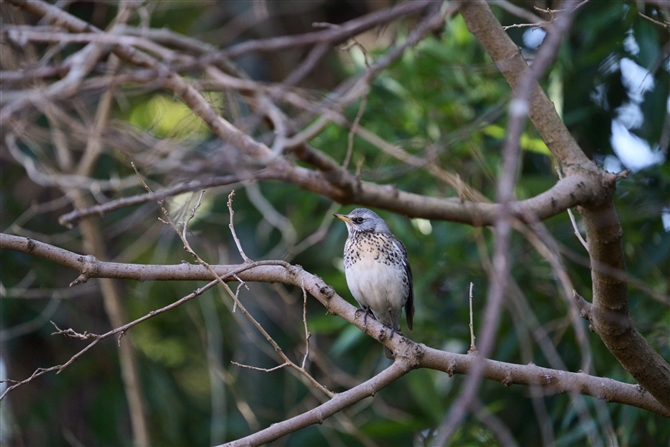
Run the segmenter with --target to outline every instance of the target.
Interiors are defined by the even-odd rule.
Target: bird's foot
[[[392,327],[386,326],[390,329],[391,335],[390,333],[389,339],[392,339],[394,334],[397,334],[402,337],[403,335],[401,331],[399,330],[397,330]]]
[[[364,326],[367,326],[367,320],[368,316],[370,316],[374,319],[376,318],[368,306],[367,308],[364,308]]]
[[[367,320],[368,316],[370,316],[374,319],[376,319],[373,313],[370,309],[369,307],[363,307],[356,310],[356,318],[358,318],[359,311],[364,313],[363,318],[364,325],[366,328],[367,324]]]

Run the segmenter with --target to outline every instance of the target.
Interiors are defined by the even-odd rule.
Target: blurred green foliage
[[[264,368],[276,367],[279,356],[233,307],[222,291],[214,290],[193,301],[133,328],[129,334],[139,358],[153,445],[209,445],[235,439],[318,405],[312,389],[285,368],[269,373],[236,367],[231,361]],[[434,157],[434,163],[494,199],[510,88],[458,16],[437,36],[429,37],[386,70],[372,84],[361,125],[412,154]],[[641,137],[658,145],[667,114],[668,70],[660,48],[669,44],[667,31],[639,17],[637,2],[588,2],[576,20],[571,36],[561,49],[555,68],[562,84],[564,120],[589,155],[601,160],[612,154],[610,123],[627,94],[619,74],[603,69],[606,59],[628,57],[651,71],[656,88],[644,96]],[[415,329],[404,335],[432,347],[465,353],[469,345],[468,285],[474,282],[475,327],[478,331],[488,283],[485,268],[492,241],[490,231],[448,222],[421,222],[378,210],[407,248],[414,275],[416,304]],[[32,445],[71,445],[74,438],[86,445],[131,445],[131,438],[115,342],[108,339],[58,376],[47,375],[9,395],[16,430]],[[320,426],[300,430],[280,441],[287,445],[363,445],[362,436],[379,445],[424,445],[459,394],[464,378],[419,369]],[[539,445],[541,424],[550,424],[557,445],[585,445],[599,438],[608,445],[613,430],[620,446],[668,445],[670,426],[662,417],[635,408],[567,395],[545,396],[546,419],[537,418],[528,388],[484,382],[479,395],[485,406],[508,426],[519,445]],[[570,321],[568,305],[550,267],[523,236],[515,233],[512,250],[513,278],[521,293],[502,309],[495,360],[549,366],[549,361],[529,334],[544,329],[569,371],[578,371],[584,364]],[[663,207],[670,207],[670,162],[635,172],[619,183],[616,202],[623,228],[628,274],[639,283],[666,296],[670,291],[670,233],[660,220]],[[315,377],[336,392],[365,380],[388,365],[377,343],[308,298],[307,311],[313,356],[308,364]],[[101,218],[111,256],[124,262],[167,264],[188,260],[177,237],[155,219],[161,215],[154,204],[116,212]],[[292,359],[299,363],[303,356],[302,291],[278,286],[251,284],[240,290],[240,299]],[[453,197],[457,192],[421,168],[409,166],[356,137],[351,170],[360,165],[360,178],[430,196]],[[185,108],[161,92],[133,97],[130,109],[116,111],[117,116],[162,137],[197,140],[209,135],[184,112]],[[28,377],[34,369],[64,362],[82,346],[80,342],[52,337],[53,328],[45,323],[39,330],[4,342],[2,355],[14,379]],[[206,192],[207,205],[192,224],[190,240],[195,250],[210,263],[241,263],[228,229],[227,187]],[[298,242],[318,230],[331,205],[328,199],[276,181],[259,185],[264,198],[295,227]],[[234,200],[236,231],[248,256],[263,260],[275,249],[284,256],[292,247],[283,247],[280,231],[268,224],[241,187]],[[340,264],[346,228],[335,221],[324,239],[290,260],[322,278],[340,294],[351,300]],[[630,312],[638,328],[666,360],[670,360],[670,308],[631,283]],[[530,197],[551,187],[557,180],[552,158],[530,124],[522,140],[524,151],[517,196]],[[34,186],[16,166],[2,166],[2,226],[6,232],[31,203],[56,199],[56,192]],[[137,318],[178,299],[203,284],[120,282],[129,318]],[[14,288],[30,270],[35,272],[34,288],[65,287],[75,273],[30,256],[2,251],[2,285]],[[98,291],[62,301],[51,319],[61,326],[97,333],[110,329]],[[565,213],[544,223],[565,252],[568,272],[577,292],[589,298],[590,276],[584,252]],[[194,3],[183,9],[158,8],[153,26],[165,26],[196,37],[214,5]],[[78,233],[57,227],[58,211],[22,225],[40,240],[82,252]],[[2,298],[1,327],[8,328],[37,317],[47,301]],[[594,374],[633,382],[593,333],[588,334]],[[332,124],[310,144],[341,162],[346,157],[348,130]],[[458,431],[452,445],[497,445],[495,435],[471,415]],[[101,178],[131,173],[126,156],[114,154],[101,160],[96,175]],[[525,302],[541,326],[514,310],[514,299]],[[623,42],[630,33],[641,49],[636,56],[626,52]],[[353,75],[366,67],[356,56],[341,75]],[[593,101],[593,91],[603,86],[608,106]],[[350,121],[358,114],[360,102],[345,110]],[[509,34],[522,46],[523,30],[511,29]],[[497,10],[504,25],[520,21]],[[212,379],[226,385],[214,394]],[[409,30],[401,26],[398,31],[401,41]],[[528,341],[530,359],[521,351]],[[372,50],[372,59],[383,53],[382,49]],[[655,16],[649,5],[643,13]]]

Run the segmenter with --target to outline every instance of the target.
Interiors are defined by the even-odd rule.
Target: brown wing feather
[[[407,301],[405,305],[406,319],[408,329],[411,330],[413,329],[414,303],[413,282],[411,268],[408,260],[405,264],[405,268],[408,276],[409,284],[409,295]]]
[[[405,272],[406,272],[408,278],[409,288],[409,294],[405,306],[406,321],[408,329],[413,330],[414,304],[413,281],[412,273],[407,254],[406,248],[400,239],[394,236],[394,238],[399,244],[402,248],[403,254]]]

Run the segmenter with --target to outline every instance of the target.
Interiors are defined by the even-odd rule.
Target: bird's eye
[[[353,222],[358,224],[362,223],[364,219],[361,217],[356,217],[352,218],[352,220]]]

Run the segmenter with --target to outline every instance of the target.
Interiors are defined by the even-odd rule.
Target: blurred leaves
[[[439,34],[426,38],[373,81],[360,125],[427,163],[411,167],[356,136],[350,170],[360,168],[360,179],[430,196],[459,197],[459,193],[425,168],[433,163],[493,199],[503,142],[509,87],[458,16]],[[208,357],[208,331],[195,301],[135,327],[128,333],[139,353],[154,445],[209,444],[213,380],[224,382],[225,438],[231,440],[319,405],[308,386],[284,369],[269,374],[230,365],[231,360],[258,367],[275,367],[279,358],[260,335],[232,309],[231,299],[208,291],[221,332],[220,360]],[[564,120],[585,151],[596,158],[611,155],[611,121],[627,96],[619,71],[607,71],[607,65],[626,56],[651,71],[655,88],[644,95],[642,126],[634,132],[653,144],[660,144],[670,87],[666,53],[668,33],[637,15],[638,10],[655,17],[652,6],[619,1],[586,3],[558,60],[555,78],[544,83],[561,83]],[[469,283],[474,283],[473,309],[476,332],[481,329],[492,243],[490,230],[448,222],[413,219],[377,210],[407,247],[413,271],[416,302],[415,328],[404,335],[432,347],[464,353],[469,344]],[[130,445],[126,407],[114,342],[98,345],[72,368],[23,388],[9,399],[22,434],[39,432],[36,442],[65,445],[67,428],[84,445]],[[670,426],[661,417],[630,407],[580,397],[589,424],[580,419],[569,395],[546,396],[547,420],[539,416],[527,389],[485,382],[479,396],[485,406],[509,427],[520,445],[539,445],[541,424],[549,424],[558,445],[588,444],[594,432],[606,441],[612,428],[620,446],[657,445],[670,437]],[[580,349],[570,324],[568,305],[550,267],[522,234],[515,234],[512,251],[513,277],[525,296],[510,298],[502,314],[495,359],[525,363],[519,347],[526,342],[533,362],[544,367],[549,363],[534,337],[543,332],[571,371],[581,367]],[[379,445],[423,445],[456,399],[463,378],[417,369],[375,396],[343,412],[355,428]],[[636,172],[618,183],[616,202],[623,229],[629,276],[666,296],[670,291],[670,233],[659,218],[663,208],[670,206],[670,162]],[[311,355],[306,368],[331,390],[340,391],[363,381],[388,365],[381,347],[362,332],[329,314],[311,298],[307,302]],[[159,209],[148,205],[135,211],[113,213],[101,218],[110,250],[125,262],[156,263],[191,262],[170,230],[158,221]],[[240,299],[295,362],[303,357],[302,290],[251,285],[240,288]],[[117,107],[115,116],[159,139],[206,143],[211,134],[186,106],[160,92],[134,96],[130,108]],[[241,263],[228,229],[227,186],[208,191],[188,234],[192,245],[208,263]],[[279,181],[258,184],[261,195],[292,225],[299,242],[315,232],[329,216],[330,201]],[[36,368],[64,362],[78,346],[75,342],[54,341],[48,328],[7,343],[2,355],[14,378],[28,376]],[[265,260],[271,252],[285,255],[292,250],[239,186],[234,202],[236,230],[248,257]],[[352,300],[339,264],[346,236],[345,226],[334,221],[323,238],[290,261],[319,276],[345,298]],[[0,167],[2,223],[5,230],[35,201],[42,204],[55,198],[53,190],[33,185],[19,167],[5,162]],[[638,329],[666,359],[670,359],[670,307],[631,284],[629,310]],[[523,161],[516,192],[519,198],[531,197],[551,187],[558,180],[546,147],[529,124],[522,137]],[[152,22],[193,35],[215,33],[214,25],[231,13],[220,4],[183,4],[174,9],[159,1]],[[591,282],[587,259],[565,212],[543,223],[560,246],[574,288],[588,299]],[[196,290],[198,283],[122,283],[128,315],[134,319]],[[74,273],[26,256],[2,251],[2,285],[15,287],[30,270],[37,273],[36,287],[66,287]],[[98,292],[62,304],[53,319],[61,326],[98,332],[109,329]],[[281,440],[287,445],[369,445],[338,416]],[[63,233],[56,220],[62,209],[48,210],[22,225],[23,231],[45,241],[67,236],[66,245],[81,251],[77,234]],[[310,143],[340,162],[346,157],[349,129],[332,124]],[[596,374],[625,381],[631,380],[595,335],[588,334]],[[471,415],[457,433],[453,445],[496,445],[495,435]],[[40,307],[3,297],[0,318],[4,329],[33,318]],[[107,177],[130,171],[127,158],[106,156],[98,170]],[[516,322],[512,317],[513,299],[524,299],[533,315]],[[272,17],[260,34],[285,27],[296,17]],[[352,49],[354,63],[341,69],[350,77],[366,69],[361,57]],[[248,72],[266,72],[262,54],[239,62],[252,66]],[[628,35],[634,36],[640,53],[630,55],[623,44]],[[169,200],[170,210],[187,209],[181,197]],[[358,101],[344,111],[352,122],[361,106]],[[397,40],[405,39],[410,25],[397,24]],[[504,26],[521,20],[497,10]],[[223,95],[208,93],[217,107],[224,108]],[[166,185],[171,179],[152,175],[151,184]],[[368,48],[373,60],[386,50]],[[509,31],[522,46],[520,30]]]

